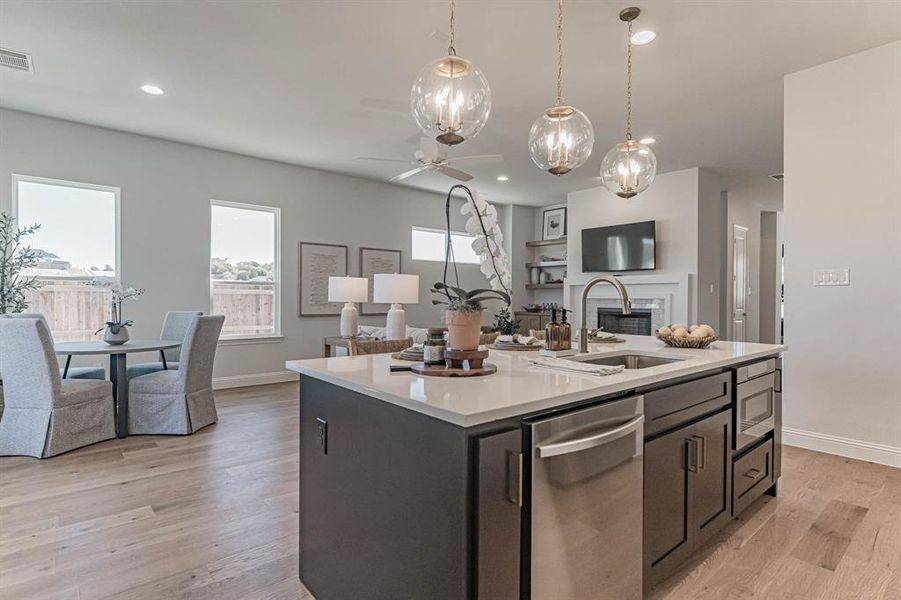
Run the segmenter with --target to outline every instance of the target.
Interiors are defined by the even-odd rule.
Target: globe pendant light
[[[628,24],[627,96],[626,135],[625,140],[617,144],[607,153],[602,162],[600,174],[604,186],[613,193],[622,198],[630,198],[647,189],[656,176],[657,160],[652,150],[646,145],[632,139],[632,21],[640,15],[640,9],[636,7],[629,7],[620,12],[620,19]]]
[[[565,175],[585,163],[592,153],[594,142],[594,132],[590,121],[584,113],[573,107],[564,104],[562,90],[563,58],[563,0],[558,0],[557,23],[557,103],[547,110],[534,121],[529,134],[529,149],[533,162],[540,168],[558,176]]]
[[[414,118],[423,133],[441,143],[449,146],[459,144],[477,135],[487,121],[491,106],[491,93],[487,80],[478,68],[469,61],[456,55],[455,42],[455,0],[450,0],[450,41],[447,56],[433,61],[421,70],[413,84],[411,92],[411,109]]]

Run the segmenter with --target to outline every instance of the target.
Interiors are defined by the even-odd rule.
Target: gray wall
[[[440,311],[432,305],[428,287],[441,278],[442,264],[410,261],[410,227],[414,225],[438,228],[444,227],[443,196],[372,181],[13,111],[0,110],[0,210],[10,210],[12,173],[121,187],[122,279],[125,284],[147,288],[146,295],[128,306],[128,316],[135,321],[132,337],[157,337],[166,310],[187,309],[209,311],[209,262],[210,198],[280,207],[282,218],[281,244],[282,270],[281,306],[283,342],[219,347],[215,372],[217,377],[280,372],[286,359],[319,356],[322,336],[338,334],[338,317],[297,318],[297,242],[302,241],[348,244],[351,274],[358,274],[359,247],[398,249],[403,251],[403,272],[420,274],[420,304],[406,307],[408,324],[419,326],[441,325]],[[486,283],[477,266],[460,266],[463,287],[482,287]],[[458,201],[452,210],[453,228],[463,230]],[[384,325],[384,317],[363,317],[364,324]],[[491,304],[485,318],[490,321],[497,304]],[[503,225],[507,207],[500,207]]]
[[[784,420],[787,443],[901,466],[901,234],[901,42],[896,42],[785,76],[785,340],[788,347],[784,365]],[[813,287],[815,269],[850,268],[850,287]]]

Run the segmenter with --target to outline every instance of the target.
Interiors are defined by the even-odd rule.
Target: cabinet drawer
[[[737,516],[752,502],[761,495],[775,483],[775,478],[773,470],[773,440],[768,440],[735,460],[733,464],[733,515]]]
[[[647,437],[659,432],[673,428],[721,408],[731,405],[731,396],[730,373],[719,374],[645,393],[645,414],[646,418],[645,435]]]
[[[776,371],[776,359],[774,358],[743,366],[736,369],[736,383],[741,383],[757,377]]]

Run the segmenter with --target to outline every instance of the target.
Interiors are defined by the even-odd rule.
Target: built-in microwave
[[[770,359],[740,367],[735,370],[735,378],[734,449],[740,451],[756,443],[774,430],[776,417],[776,359]]]

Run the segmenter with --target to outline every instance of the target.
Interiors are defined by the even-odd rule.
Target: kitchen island
[[[499,368],[495,375],[471,378],[442,378],[390,372],[389,365],[403,363],[383,354],[286,362],[287,368],[300,373],[300,578],[318,598],[640,598],[642,591],[671,572],[708,538],[763,492],[775,493],[779,471],[781,414],[775,363],[784,346],[718,341],[706,350],[670,349],[652,337],[624,336],[627,342],[613,346],[593,344],[589,354],[576,359],[617,362],[627,355],[645,357],[617,375],[599,376],[552,370],[528,364],[535,353],[492,351],[488,361]]]

